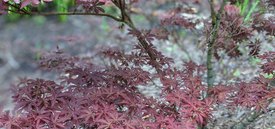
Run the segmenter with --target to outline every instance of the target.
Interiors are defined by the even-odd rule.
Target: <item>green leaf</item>
[[[274,78],[274,74],[269,74],[265,73],[263,76],[268,79],[270,79]]]
[[[251,57],[250,59],[250,63],[253,65],[258,65],[262,60],[260,58],[256,57]]]
[[[257,6],[260,1],[258,0],[256,2],[255,1],[249,11],[244,20],[244,22],[250,21],[252,13],[255,11]]]
[[[239,69],[236,69],[233,74],[233,76],[238,77],[241,75],[241,71],[240,73]]]

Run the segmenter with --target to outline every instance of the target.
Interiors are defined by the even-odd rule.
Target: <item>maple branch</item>
[[[157,58],[155,54],[156,53],[153,53],[150,49],[149,43],[148,43],[144,37],[138,36],[140,37],[137,37],[139,42],[145,50],[151,60],[151,61],[155,62],[152,64],[155,64],[153,67],[156,69],[157,73],[161,73],[161,71],[159,67],[157,65],[159,65],[156,60],[157,60]],[[123,22],[129,26],[129,27],[135,31],[137,30],[135,26],[132,22],[130,22],[131,20],[129,16],[128,19],[129,17],[129,21],[127,21]]]
[[[212,60],[213,56],[213,52],[214,50],[213,46],[215,43],[218,36],[218,32],[221,20],[221,14],[223,13],[225,4],[226,4],[227,0],[223,0],[222,4],[218,12],[215,12],[214,7],[214,1],[212,0],[208,0],[211,9],[212,27],[212,28],[210,32],[210,35],[207,42],[208,47],[207,54],[207,80],[208,88],[212,87],[214,83],[214,77],[213,64]]]
[[[138,30],[135,26],[131,19],[130,15],[126,12],[125,1],[126,0],[119,0],[118,3],[115,3],[116,6],[120,9],[121,13],[121,20],[123,21],[120,21],[124,23],[133,30],[135,31],[139,31]],[[137,37],[137,38],[142,47],[143,47],[151,60],[152,61],[154,62],[152,63],[156,65],[152,66],[156,69],[157,73],[161,73],[161,71],[159,67],[157,66],[158,64],[156,60],[157,60],[157,58],[155,54],[156,53],[153,53],[150,49],[149,43],[148,42],[144,37],[140,36]]]

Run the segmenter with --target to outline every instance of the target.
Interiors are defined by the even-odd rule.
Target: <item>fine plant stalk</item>
[[[215,12],[214,8],[214,4],[213,0],[209,0],[210,7],[211,9],[212,27],[207,43],[208,47],[207,54],[207,80],[208,88],[212,87],[213,86],[215,77],[213,69],[213,63],[212,61],[214,48],[213,47],[215,43],[218,36],[218,32],[221,20],[221,14],[223,13],[224,7],[227,1],[228,0],[223,0],[222,5],[218,12]]]
[[[228,0],[223,0],[222,3],[221,7],[218,12],[215,12],[214,7],[214,1],[212,0],[208,0],[211,10],[211,16],[212,24],[212,28],[211,28],[209,37],[207,41],[208,48],[207,53],[207,79],[208,89],[212,87],[213,87],[214,83],[215,75],[214,76],[213,64],[212,60],[213,56],[214,47],[216,40],[218,37],[218,32],[221,20],[221,14],[223,13],[224,7],[227,1]],[[202,126],[198,128],[200,129],[204,129],[207,127]],[[209,96],[207,92],[205,97]]]

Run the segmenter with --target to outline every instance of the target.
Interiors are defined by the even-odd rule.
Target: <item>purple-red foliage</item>
[[[9,7],[5,4],[7,3],[3,1],[0,1],[0,15],[3,14],[7,13],[6,12],[5,10]]]
[[[196,121],[192,121],[188,117],[183,115],[186,111],[182,111],[181,115],[167,105],[159,103],[156,100],[147,98],[138,91],[137,86],[147,84],[154,76],[141,68],[140,63],[134,64],[133,60],[136,55],[133,53],[129,55],[109,50],[101,53],[118,62],[116,64],[100,69],[93,64],[84,60],[68,57],[59,51],[44,56],[41,62],[41,66],[47,69],[54,69],[63,72],[62,83],[58,84],[53,81],[40,79],[28,79],[24,78],[19,81],[21,82],[13,87],[13,99],[16,105],[14,111],[14,115],[7,113],[1,115],[0,120],[2,127],[9,128],[23,127],[24,128],[71,128],[86,127],[102,129],[109,128],[130,128],[134,129],[147,127],[156,128],[160,128],[164,127],[168,129],[181,128],[185,128],[195,127]],[[201,116],[194,118],[200,123],[205,122]],[[125,58],[128,64],[120,64],[119,61],[124,61]],[[144,58],[144,62],[149,59]],[[197,109],[191,109],[197,112]],[[183,107],[188,107],[188,104]],[[187,121],[185,125],[185,118]]]
[[[29,79],[25,78],[21,79],[19,84],[13,86],[13,100],[16,104],[12,114],[8,112],[3,112],[0,116],[0,126],[8,129],[25,128],[51,128],[55,129],[64,128],[78,128],[82,127],[96,129],[114,128],[123,129],[140,129],[149,128],[156,129],[160,128],[171,129],[195,129],[197,126],[206,125],[211,118],[214,105],[224,103],[234,107],[239,106],[266,110],[270,100],[274,98],[274,89],[268,89],[269,80],[262,77],[248,83],[242,82],[233,86],[220,85],[208,90],[202,82],[200,75],[204,70],[203,66],[199,66],[192,62],[184,63],[185,69],[182,70],[170,67],[163,67],[162,73],[154,73],[144,70],[141,66],[150,66],[147,58],[137,57],[135,49],[129,54],[110,48],[100,54],[109,58],[113,61],[112,65],[104,67],[98,67],[86,59],[74,58],[63,55],[59,50],[43,57],[41,63],[43,67],[57,70],[63,73],[60,85],[53,81],[40,79]],[[152,98],[148,98],[139,92],[137,86],[142,85],[147,85],[155,78],[160,78],[160,81],[163,86],[161,96],[162,100],[157,100]],[[45,62],[50,62],[58,58],[61,62],[54,65]],[[209,97],[204,98],[203,94],[209,92]],[[269,56],[264,58],[269,60]]]
[[[82,5],[80,6],[84,6],[83,7],[86,12],[93,12],[97,13],[104,12],[102,13],[106,12],[104,10],[101,6],[105,4],[105,1],[95,0],[76,0],[77,4]]]
[[[254,22],[253,26],[252,27],[257,30],[260,31],[266,31],[267,33],[267,35],[274,35],[275,33],[275,16],[265,16],[265,17],[261,15],[256,15],[253,22]]]
[[[275,73],[275,52],[269,52],[262,55],[259,55],[259,57],[263,60],[265,60],[265,63],[262,64],[261,69],[262,69],[264,73],[273,74]]]
[[[169,26],[174,25],[189,29],[194,29],[197,23],[201,22],[197,20],[195,22],[193,18],[188,18],[181,15],[183,13],[194,14],[194,11],[191,9],[176,8],[171,10],[170,10],[166,13],[161,15],[164,15],[160,18],[162,19],[161,24],[165,26]]]
[[[269,105],[269,101],[267,101],[267,95],[269,95],[270,91],[270,89],[268,89],[268,83],[266,79],[263,79],[265,78],[261,76],[261,77],[254,81],[252,81],[248,83],[242,82],[238,84],[235,85],[233,91],[235,91],[236,94],[233,95],[231,105],[238,106],[240,106],[250,108],[254,108],[259,111],[262,110],[266,110],[267,106]]]
[[[240,10],[237,6],[233,5],[226,5],[224,8],[224,14],[222,14],[221,19],[220,28],[219,26],[218,35],[216,41],[214,45],[214,54],[216,58],[219,58],[218,51],[223,50],[231,57],[236,57],[242,55],[238,48],[239,42],[240,44],[243,40],[247,40],[252,34],[252,28],[248,26],[249,27],[244,26],[243,23],[243,18],[240,14]],[[210,34],[211,28],[212,27],[206,27],[206,31]]]

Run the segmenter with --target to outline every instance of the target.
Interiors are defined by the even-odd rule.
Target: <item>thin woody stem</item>
[[[156,60],[157,60],[157,58],[155,54],[156,53],[153,53],[150,49],[150,47],[148,41],[143,37],[137,37],[140,44],[145,50],[152,62],[153,60],[153,64],[156,64],[153,66],[156,70],[158,74],[159,73],[160,75],[161,71],[160,68],[157,66],[158,64]],[[126,13],[125,0],[119,0],[118,2],[120,3],[116,3],[117,7],[119,8],[121,12],[122,22],[129,26],[130,28],[134,30],[138,30],[135,26],[131,19],[131,18],[127,12]]]
[[[218,32],[221,20],[221,14],[223,13],[224,7],[227,1],[228,0],[223,0],[222,4],[218,12],[216,13],[214,9],[214,4],[213,0],[209,0],[209,2],[211,10],[212,25],[212,29],[211,29],[209,38],[207,42],[208,46],[207,57],[207,80],[208,88],[211,88],[214,84],[214,78],[213,63],[212,61],[214,48],[213,47],[215,43],[217,38],[218,38]]]

